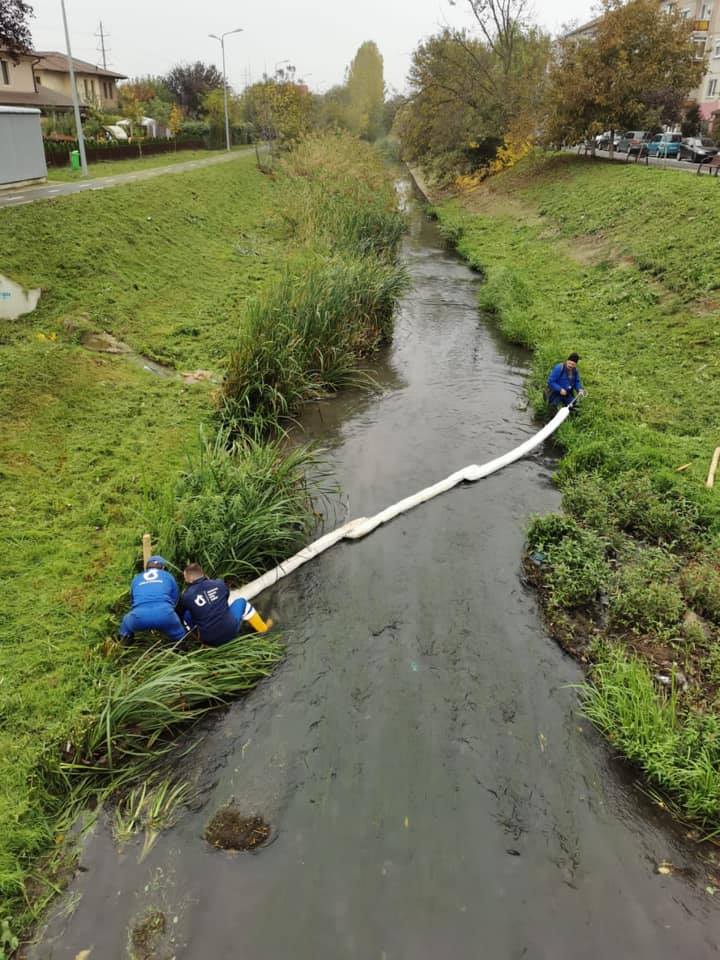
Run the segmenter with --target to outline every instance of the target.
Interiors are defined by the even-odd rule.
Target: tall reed
[[[262,436],[278,429],[281,420],[295,414],[304,403],[357,380],[357,363],[390,337],[394,307],[407,282],[403,271],[374,257],[354,258],[345,257],[312,262],[301,275],[290,271],[261,297],[249,304],[236,347],[230,358],[222,392],[222,418],[235,431],[240,430]]]
[[[160,506],[159,548],[179,566],[191,561],[198,562],[213,576],[252,577],[292,553],[304,540],[316,522],[311,495],[306,479],[306,471],[312,471],[317,483],[323,481],[317,453],[307,445],[291,448],[277,440],[261,442],[245,435],[231,441],[222,429],[213,440],[200,439],[199,448],[177,480],[170,485]]]

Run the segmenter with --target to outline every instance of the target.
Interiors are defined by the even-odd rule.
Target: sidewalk
[[[5,191],[0,191],[0,209],[18,206],[25,204],[91,190],[98,190],[147,179],[166,174],[186,172],[203,167],[231,161],[247,155],[255,147],[248,147],[247,149],[237,150],[207,159],[176,163],[161,167],[154,167],[145,171],[136,170],[131,173],[114,175],[66,183],[57,182]]]

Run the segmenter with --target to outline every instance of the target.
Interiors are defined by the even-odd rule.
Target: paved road
[[[255,148],[235,151],[204,159],[172,164],[129,173],[122,173],[99,178],[68,182],[50,182],[44,185],[21,188],[14,190],[0,191],[0,208],[17,206],[70,194],[103,189],[171,173],[181,173],[207,166],[228,162],[245,155]]]
[[[680,161],[673,159],[657,158],[651,157],[647,159],[649,165],[664,168],[679,170],[696,175],[698,168],[698,164],[687,161]],[[634,155],[628,160],[625,153],[619,154],[616,151],[612,159],[616,162],[624,163],[628,162],[633,164],[637,161]],[[606,151],[597,150],[595,155],[603,159],[610,159],[610,154]],[[707,164],[703,166],[700,176],[708,176]],[[638,165],[646,165],[646,157],[637,160]],[[577,153],[574,149],[572,152]]]

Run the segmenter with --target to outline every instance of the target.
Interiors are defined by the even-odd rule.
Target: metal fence
[[[125,143],[109,143],[102,141],[86,140],[85,144],[88,163],[100,161],[128,159],[167,153],[173,153],[179,150],[200,150],[208,148],[206,142],[203,138],[180,138],[176,141],[163,138]],[[70,152],[79,148],[76,140],[60,141],[44,140],[45,156],[48,166],[67,166],[70,162]]]

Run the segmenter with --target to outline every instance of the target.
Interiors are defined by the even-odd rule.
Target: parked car
[[[597,150],[598,149],[606,151],[609,150],[611,138],[611,131],[606,131],[595,138]],[[615,132],[612,136],[615,151],[617,149],[622,135],[618,132]]]
[[[678,133],[666,133],[655,135],[646,145],[647,154],[652,157],[656,157],[673,158],[678,157],[682,142],[682,135]]]
[[[706,137],[688,137],[681,142],[678,159],[682,160],[686,159],[698,163],[708,162],[713,157],[720,151],[720,147],[711,139]]]
[[[630,154],[637,153],[643,155],[648,142],[652,139],[652,133],[645,131],[627,131],[620,138],[617,148],[618,152]]]

